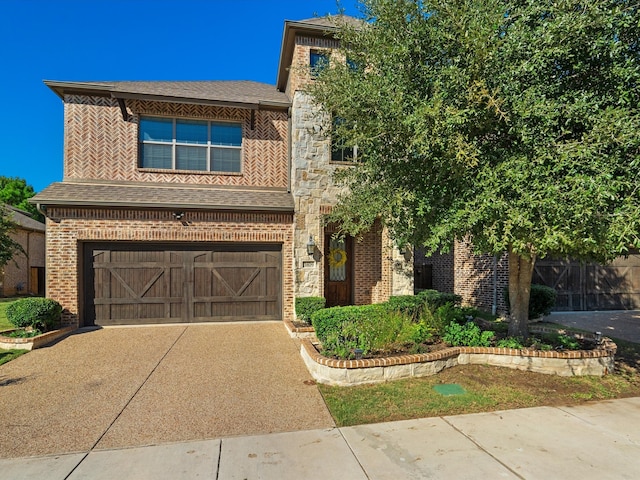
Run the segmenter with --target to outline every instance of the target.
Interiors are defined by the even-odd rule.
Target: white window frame
[[[171,168],[149,167],[142,166],[141,148],[138,151],[139,160],[138,161],[139,168],[145,170],[156,170],[169,171],[183,173],[194,173],[198,174],[203,173],[235,175],[242,174],[244,165],[243,159],[244,147],[244,131],[243,122],[239,121],[221,120],[212,120],[182,117],[170,117],[155,115],[140,115],[138,127],[138,142],[140,148],[145,144],[152,145],[171,146],[172,157]],[[153,119],[172,120],[172,142],[161,141],[145,140],[140,138],[140,124],[144,118]],[[206,161],[206,170],[188,170],[176,168],[176,147],[180,146],[202,148],[207,150]],[[186,143],[177,141],[177,120],[200,122],[207,124],[207,143]],[[240,146],[221,145],[211,143],[211,128],[212,124],[226,124],[239,126],[241,130],[241,142]],[[240,154],[240,165],[238,171],[227,171],[211,170],[212,155],[212,151],[217,149],[226,149],[239,150]]]

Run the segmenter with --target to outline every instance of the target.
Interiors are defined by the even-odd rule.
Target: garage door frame
[[[128,242],[107,241],[103,242],[84,242],[81,246],[81,283],[87,288],[81,293],[84,325],[132,325],[147,324],[279,320],[283,319],[283,244],[277,243],[167,242]],[[177,279],[177,284],[183,284],[182,296],[153,297],[147,302],[130,302],[134,295],[142,291],[140,298],[146,294],[138,284],[135,292],[128,288],[125,280],[118,285],[128,290],[132,297],[128,300],[124,298],[98,300],[98,304],[107,305],[110,313],[112,305],[122,304],[139,310],[139,305],[164,305],[164,317],[105,320],[96,318],[94,272],[94,255],[95,251],[140,252],[164,252],[164,262],[146,262],[140,266],[128,264],[133,270],[137,268],[164,269],[163,275],[174,275],[171,270],[179,268],[181,263],[166,259],[172,254],[182,254],[183,277]],[[266,283],[269,274],[271,295],[242,296],[248,285],[233,288],[224,282],[219,270],[234,271],[241,267],[219,260],[220,255],[224,256],[228,253],[232,258],[234,254],[253,254],[264,255],[265,260],[241,264],[245,268],[255,268],[252,281],[257,277],[257,288]],[[233,309],[234,305],[239,309],[249,302],[261,302],[265,309],[264,314],[222,315],[203,316],[201,308],[205,307],[210,302],[209,313],[214,309],[213,304],[226,305]],[[216,285],[219,294],[196,292],[207,282],[196,284],[196,269],[200,277],[208,275],[207,269],[220,280]],[[171,313],[175,303],[180,303],[180,313],[177,317]],[[113,283],[114,271],[110,269],[109,281]],[[196,305],[201,313],[196,317]],[[117,268],[126,268],[122,265],[116,263]],[[213,291],[214,282],[208,287]],[[226,295],[219,293],[222,287]],[[100,268],[106,268],[103,262]],[[208,253],[211,258],[204,258]]]

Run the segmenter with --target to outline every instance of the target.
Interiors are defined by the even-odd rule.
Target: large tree
[[[357,167],[343,171],[338,179],[348,188],[332,215],[346,233],[357,234],[369,228],[380,217],[398,242],[424,245],[430,252],[448,248],[454,240],[470,239],[478,253],[509,254],[510,335],[526,336],[531,278],[536,259],[556,255],[605,261],[640,245],[640,14],[637,0],[513,0],[363,0],[361,27],[345,24],[337,27],[342,49],[307,89],[326,112],[341,120],[327,127],[334,142],[358,147]]]
[[[36,207],[27,201],[36,194],[31,185],[27,184],[26,180],[16,177],[10,177],[0,176],[0,203],[8,204],[25,211],[31,214],[33,218],[42,222],[44,221],[43,215],[37,211]]]

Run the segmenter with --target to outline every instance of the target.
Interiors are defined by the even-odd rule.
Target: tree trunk
[[[509,336],[527,338],[529,333],[528,326],[528,315],[531,285],[532,276],[535,262],[535,256],[533,255],[529,258],[516,254],[509,247],[509,285],[510,317],[508,333]]]

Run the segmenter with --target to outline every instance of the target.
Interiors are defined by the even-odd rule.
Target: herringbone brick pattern
[[[254,128],[251,129],[251,111],[246,109],[184,104],[172,104],[161,102],[129,101],[127,107],[132,119],[124,121],[116,100],[110,98],[67,95],[65,99],[65,179],[93,179],[169,183],[277,187],[286,187],[288,183],[287,160],[287,112],[261,110],[255,111]],[[241,174],[220,175],[205,173],[183,173],[138,169],[138,117],[143,114],[205,119],[238,121],[243,123],[243,170]]]

